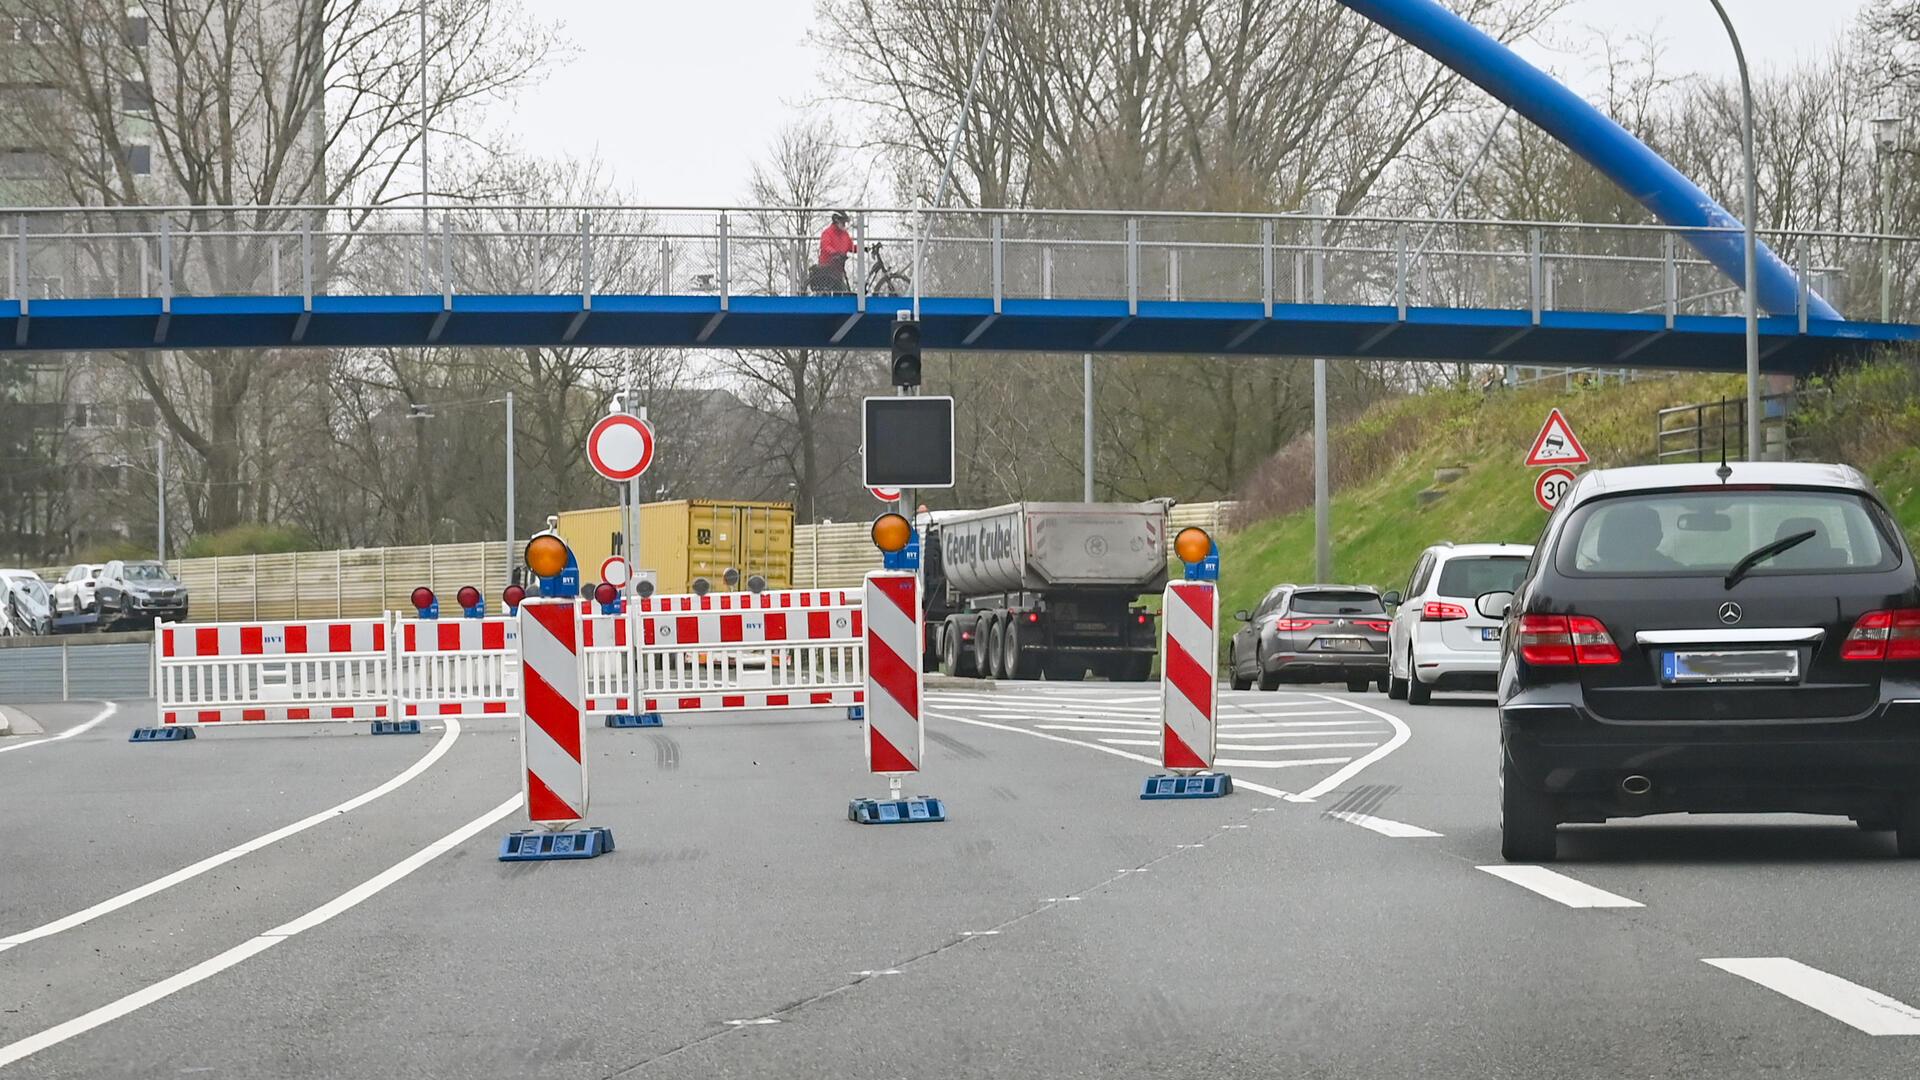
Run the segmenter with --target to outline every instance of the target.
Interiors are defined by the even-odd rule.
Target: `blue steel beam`
[[[1742,223],[1648,146],[1572,91],[1435,0],[1339,0],[1343,4],[1470,79],[1587,160],[1664,223],[1675,227],[1739,229]],[[1780,316],[1796,311],[1798,282],[1795,273],[1764,244],[1758,248],[1757,303],[1764,310]],[[1737,285],[1745,281],[1743,238],[1736,233],[1684,233],[1689,243]],[[1809,294],[1810,314],[1813,319],[1840,320],[1841,315],[1817,294]]]
[[[595,295],[590,319],[582,321],[578,296],[484,295],[428,296],[314,296],[309,310],[302,297],[175,297],[168,312],[159,298],[35,300],[26,318],[18,301],[0,301],[0,351],[69,351],[179,348],[528,347],[797,348],[885,350],[895,311],[912,308],[909,297],[873,297],[859,320],[853,296],[732,296],[724,317],[717,296]],[[1395,306],[1276,303],[1269,319],[1260,301],[1141,301],[1131,318],[1127,300],[1002,299],[997,320],[993,298],[923,297],[923,344],[925,348],[980,351],[1314,356],[1507,363],[1557,367],[1645,367],[1737,372],[1744,368],[1743,320],[1736,316],[1677,316],[1669,332],[1664,314],[1551,311],[1507,310],[1408,307],[1403,320]],[[1810,320],[1805,334],[1791,315],[1762,319],[1762,364],[1767,371],[1804,374],[1886,343],[1920,341],[1920,325]],[[165,344],[155,345],[155,328],[164,318],[168,325]]]

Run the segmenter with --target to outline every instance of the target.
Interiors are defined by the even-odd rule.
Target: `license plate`
[[[1502,627],[1498,626],[1480,628],[1480,640],[1487,641],[1500,641],[1502,638]]]
[[[1345,637],[1316,638],[1314,648],[1321,651],[1350,652],[1371,652],[1370,642],[1363,638]]]
[[[1669,651],[1662,655],[1662,681],[1671,684],[1787,683],[1800,681],[1800,655],[1798,650],[1718,650],[1714,651]]]

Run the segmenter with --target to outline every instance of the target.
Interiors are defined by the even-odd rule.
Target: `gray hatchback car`
[[[1235,616],[1244,624],[1231,638],[1229,662],[1233,688],[1247,690],[1257,682],[1263,690],[1275,690],[1283,682],[1345,682],[1350,691],[1361,692],[1372,682],[1386,688],[1390,620],[1385,606],[1398,597],[1384,597],[1373,587],[1346,585],[1276,585],[1252,612],[1240,611]]]

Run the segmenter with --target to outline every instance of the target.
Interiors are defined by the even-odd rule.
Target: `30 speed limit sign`
[[[1536,480],[1534,492],[1536,500],[1541,507],[1549,512],[1553,511],[1571,488],[1578,477],[1566,468],[1551,468],[1540,474]]]

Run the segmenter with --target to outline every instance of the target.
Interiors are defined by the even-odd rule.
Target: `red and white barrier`
[[[867,656],[865,728],[868,771],[882,775],[918,772],[923,750],[923,677],[921,669],[922,616],[917,575],[911,572],[877,571],[866,574],[864,591],[866,615],[865,648]]]
[[[154,635],[156,690],[159,717],[163,725],[193,725],[232,722],[301,722],[385,719],[389,716],[392,688],[392,660],[385,618],[236,624],[159,624]]]
[[[1218,650],[1218,591],[1212,582],[1178,581],[1167,584],[1162,603],[1162,765],[1173,773],[1211,770],[1215,756],[1218,685],[1215,673]]]
[[[585,661],[582,643],[582,617],[574,602],[527,600],[519,611],[523,690],[521,733],[522,769],[529,820],[536,824],[566,825],[583,819],[588,807],[587,774],[582,755],[585,732]]]
[[[401,618],[395,623],[394,688],[396,715],[400,719],[428,717],[469,717],[510,714],[515,711],[520,694],[519,620],[511,617],[434,620]]]
[[[634,693],[634,656],[630,644],[633,638],[630,628],[630,616],[623,614],[581,614],[582,644],[585,679],[585,705],[588,712],[596,714],[624,714],[629,712]]]
[[[865,699],[861,599],[849,590],[784,591],[652,597],[635,604],[636,710],[643,713],[858,706]]]

